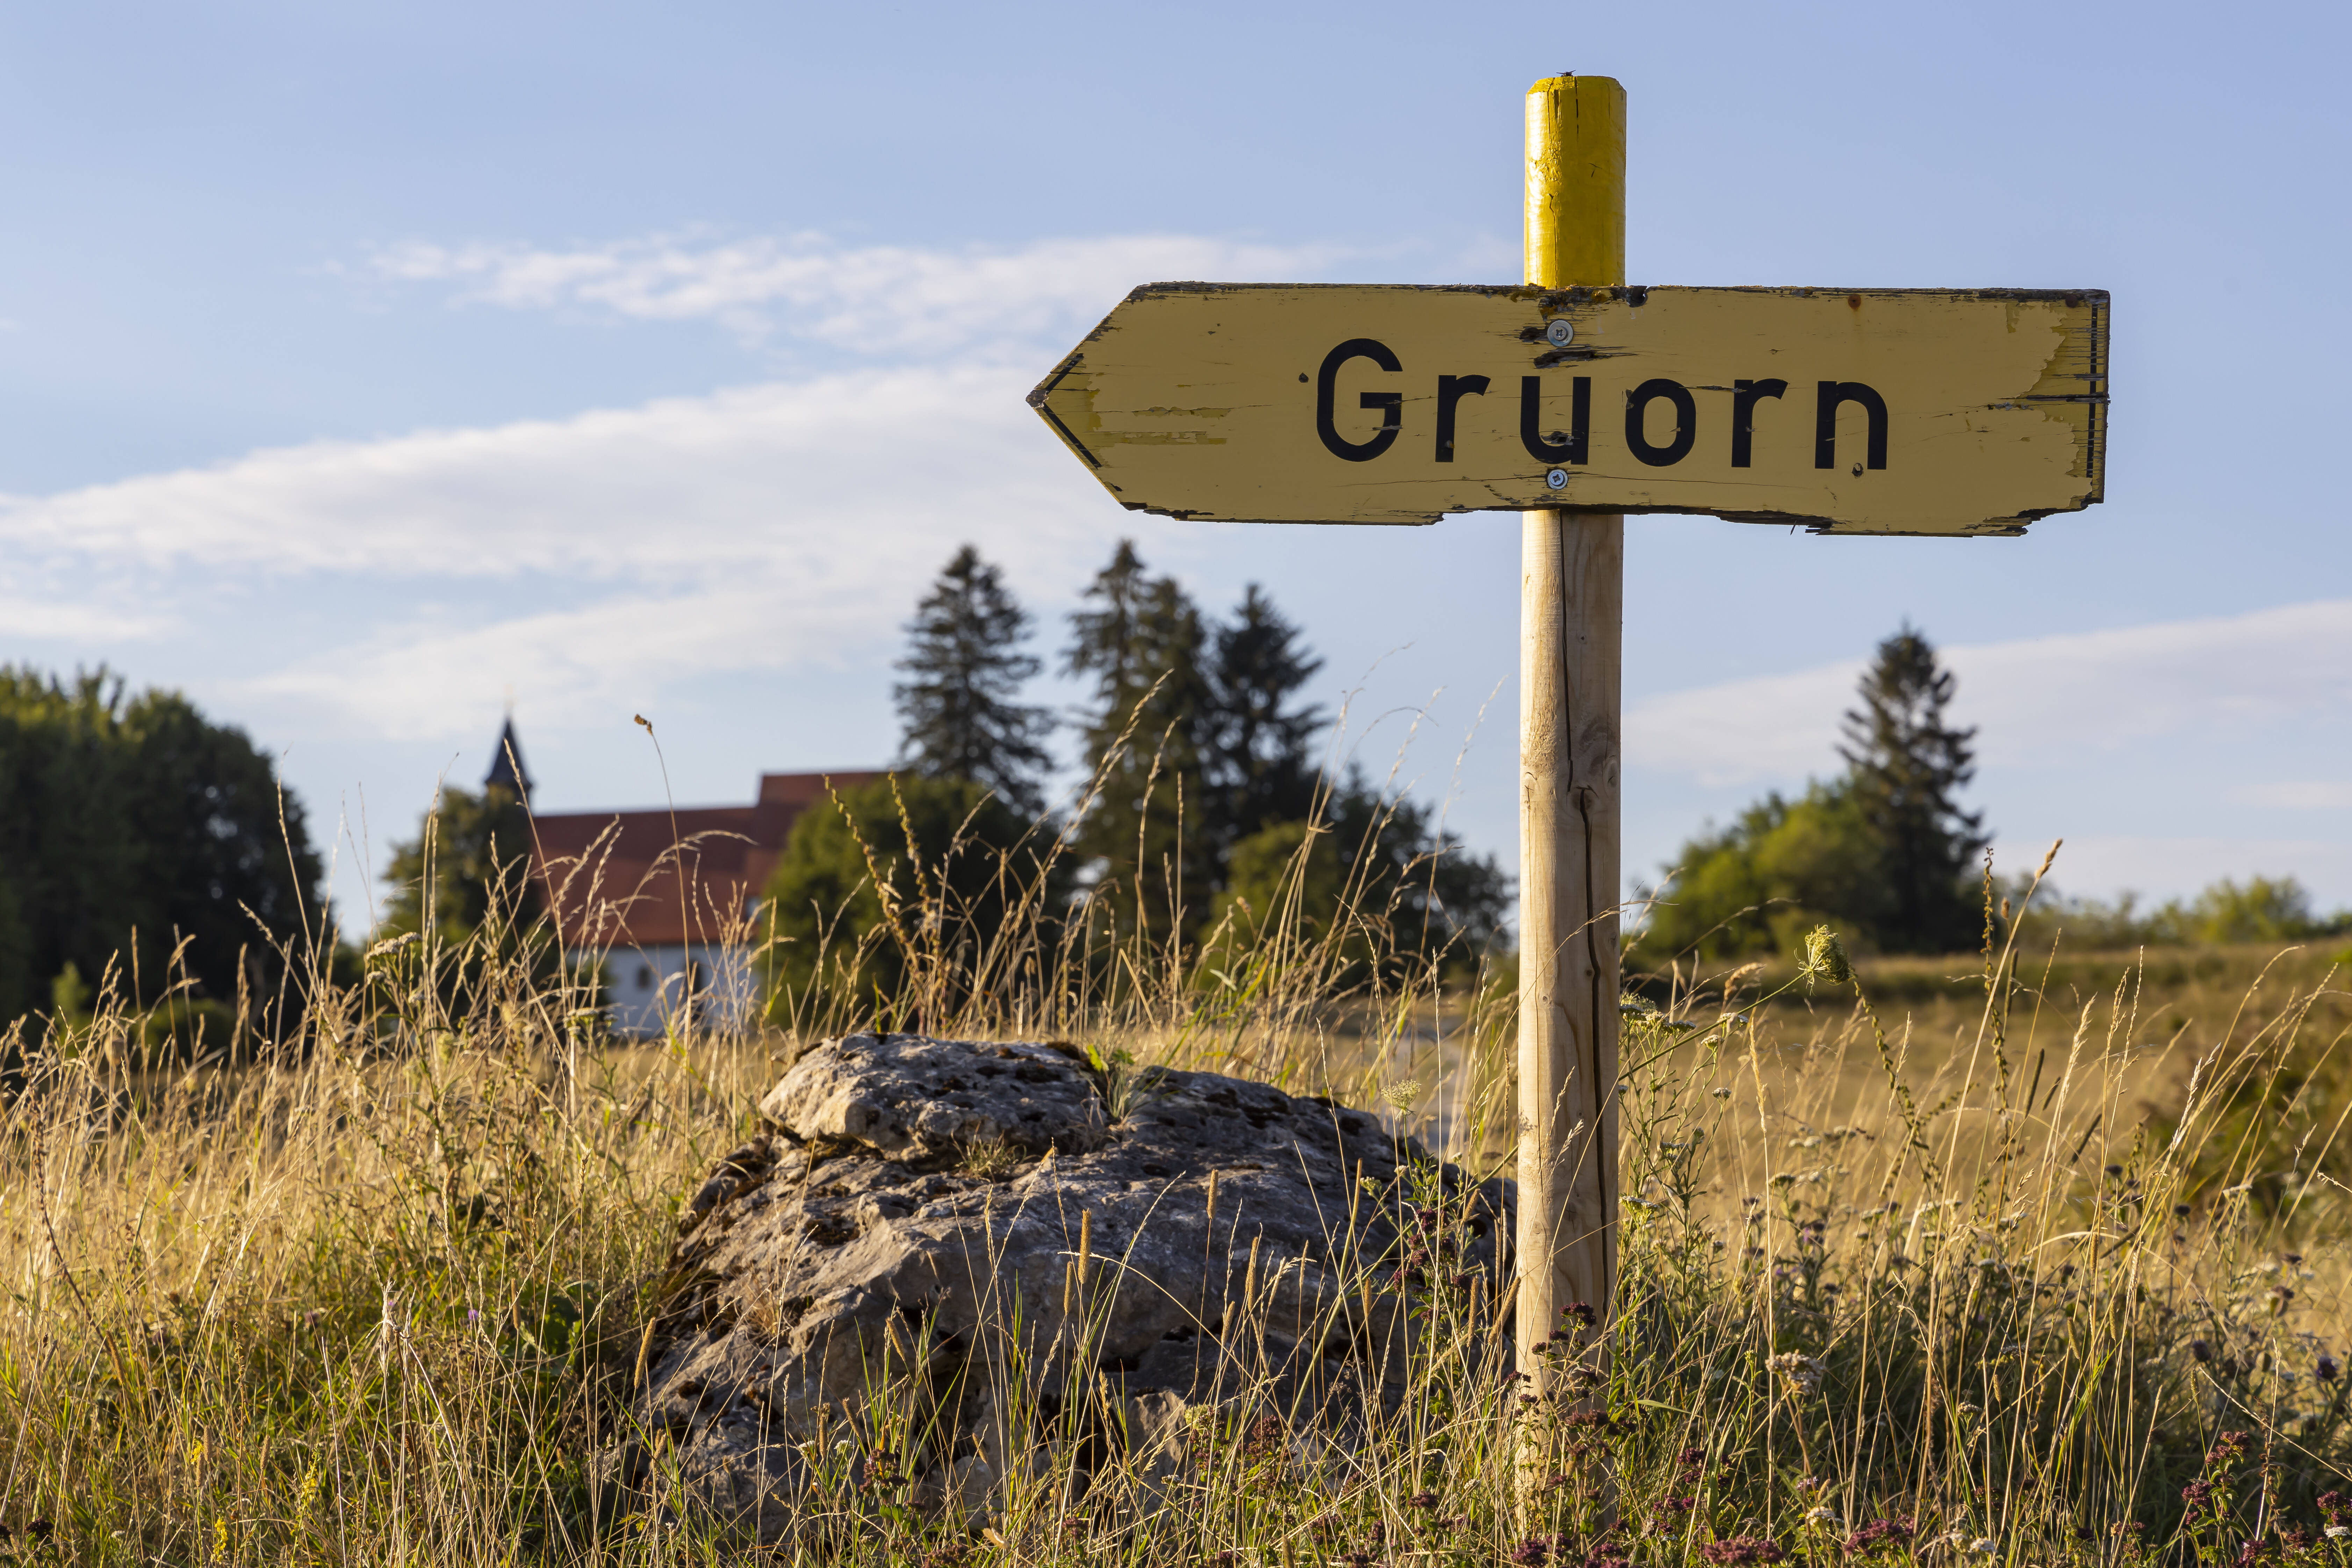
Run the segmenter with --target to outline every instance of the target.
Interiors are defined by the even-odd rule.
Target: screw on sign
[[[1566,75],[1538,81],[1527,95],[1526,270],[1523,284],[1412,287],[1164,283],[1139,287],[1029,395],[1029,402],[1123,507],[1183,518],[1289,522],[1429,523],[1452,511],[1523,511],[1518,1366],[1528,1371],[1564,1303],[1611,1301],[1615,1262],[1620,715],[1623,513],[1700,513],[1843,534],[2017,535],[2032,521],[2103,499],[2109,299],[2101,290],[1627,287],[1623,278],[1624,93],[1612,79]]]

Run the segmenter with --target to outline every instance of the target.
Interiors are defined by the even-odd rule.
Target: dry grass
[[[1975,1558],[2017,1564],[2335,1561],[2318,1505],[2352,1454],[2334,1359],[2347,1331],[2346,1192],[2329,1175],[2347,1107],[2343,1006],[2322,962],[2295,956],[2266,970],[2180,954],[2136,965],[2099,957],[1951,994],[1937,964],[1874,964],[1853,987],[1767,972],[1686,986],[1628,1022],[1622,1289],[1606,1335],[1565,1322],[1540,1395],[1501,1380],[1470,1302],[1444,1280],[1454,1215],[1436,1187],[1418,1195],[1429,1254],[1418,1280],[1364,1276],[1421,1325],[1402,1404],[1362,1412],[1347,1443],[1295,1442],[1241,1405],[1202,1417],[1184,1477],[1156,1479],[1103,1428],[1049,1427],[983,1519],[927,1512],[883,1458],[887,1421],[838,1450],[824,1442],[806,1554],[927,1563],[1487,1563]],[[0,1518],[19,1547],[79,1563],[696,1563],[740,1560],[724,1536],[693,1515],[625,1510],[590,1484],[590,1455],[627,1431],[627,1400],[680,1206],[704,1166],[745,1134],[790,1035],[716,1036],[689,1021],[652,1047],[598,1039],[583,986],[532,983],[515,959],[486,961],[453,1011],[430,940],[376,958],[363,984],[339,990],[315,973],[299,1026],[250,1066],[138,1071],[138,1019],[109,1006],[84,1028],[24,1034],[0,1121]],[[1378,1104],[1456,1157],[1487,1168],[1509,1153],[1509,1009],[1407,965],[1345,964],[1273,931],[1212,973],[1191,953],[1001,954],[998,976],[1053,975],[1053,984],[971,986],[911,953],[926,1021],[940,1033],[1064,1034],[1139,1060],[1233,1070]],[[1379,911],[1357,911],[1351,940],[1375,941]]]

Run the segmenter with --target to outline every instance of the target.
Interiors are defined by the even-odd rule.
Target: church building
[[[656,1038],[687,1013],[719,1028],[751,1023],[761,1002],[752,960],[759,931],[758,903],[795,819],[833,790],[846,791],[883,778],[882,771],[761,773],[755,798],[749,805],[533,814],[532,878],[563,948],[576,961],[602,963],[617,1034]],[[509,718],[484,786],[507,789],[529,806],[532,789]]]

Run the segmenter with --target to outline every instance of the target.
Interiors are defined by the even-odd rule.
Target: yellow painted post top
[[[1624,278],[1625,93],[1620,83],[1608,77],[1564,75],[1542,79],[1529,89],[1526,102],[1525,283],[1539,289],[1622,285]]]

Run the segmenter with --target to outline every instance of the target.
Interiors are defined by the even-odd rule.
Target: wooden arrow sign
[[[2002,534],[2103,499],[2108,297],[2101,291],[1314,286],[1161,283],[1137,289],[1028,398],[1124,507],[1180,517],[1248,521],[1420,524],[1459,510],[1566,508],[1617,512],[1706,513],[1844,534]]]

